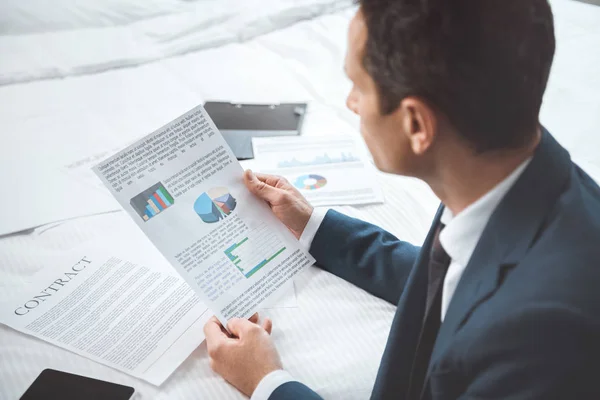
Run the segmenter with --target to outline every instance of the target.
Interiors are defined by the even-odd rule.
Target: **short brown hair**
[[[358,0],[367,26],[368,36],[363,63],[378,87],[383,114],[393,112],[406,96],[418,96],[443,112],[460,134],[480,152],[504,148],[518,148],[531,140],[539,123],[538,117],[555,50],[553,15],[547,0]]]

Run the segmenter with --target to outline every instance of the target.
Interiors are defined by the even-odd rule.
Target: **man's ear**
[[[397,110],[404,132],[414,154],[421,155],[425,153],[432,146],[437,130],[437,119],[434,111],[427,103],[416,97],[408,97],[402,100]]]

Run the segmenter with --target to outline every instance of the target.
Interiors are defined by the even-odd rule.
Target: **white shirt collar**
[[[455,263],[457,262],[466,267],[492,214],[500,202],[523,172],[531,160],[531,157],[519,165],[510,175],[479,199],[455,216],[452,213],[447,207],[443,210],[441,221],[445,226],[440,235],[440,241],[444,249]]]

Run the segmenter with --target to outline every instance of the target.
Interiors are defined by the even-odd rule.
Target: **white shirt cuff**
[[[323,221],[328,210],[327,208],[314,208],[312,213],[306,226],[299,240],[299,243],[302,248],[308,251],[312,244],[314,238],[320,226]]]
[[[250,400],[267,400],[276,389],[280,386],[288,382],[295,381],[292,377],[287,371],[281,370],[277,370],[268,374],[261,380],[251,396]]]

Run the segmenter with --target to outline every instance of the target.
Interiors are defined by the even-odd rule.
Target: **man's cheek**
[[[363,137],[365,141],[369,146],[372,151],[376,147],[378,139],[377,136],[379,134],[378,130],[376,126],[374,126],[373,122],[367,118],[361,118],[361,132]]]
[[[373,129],[373,124],[371,119],[370,119],[368,114],[364,113],[365,114],[361,114],[360,122],[360,126],[361,132],[365,140],[372,137],[370,136],[377,132]]]
[[[371,135],[372,131],[367,128],[364,124],[361,124],[361,134],[369,151],[376,160],[378,151],[377,150],[377,143],[374,142],[374,138]]]
[[[361,120],[360,129],[361,136],[362,136],[366,144],[370,151],[372,151],[371,145],[371,141],[372,139],[369,132],[370,132],[365,123]]]

